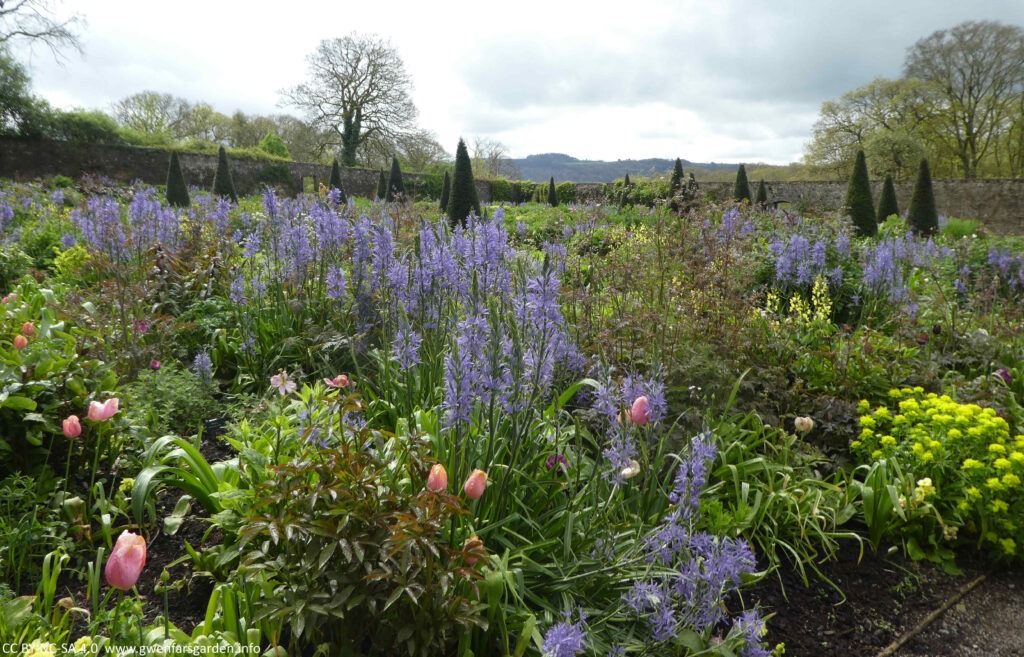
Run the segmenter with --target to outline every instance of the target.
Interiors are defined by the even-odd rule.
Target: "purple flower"
[[[995,374],[1001,378],[1006,384],[1010,384],[1013,379],[1012,375],[1007,369],[1004,368],[997,370]]]
[[[743,612],[734,621],[733,628],[744,638],[745,645],[740,657],[769,657],[770,653],[762,644],[761,640],[766,632],[765,623],[757,609],[751,609]]]
[[[394,352],[393,357],[402,371],[408,371],[420,362],[419,349],[422,339],[418,334],[407,325],[403,325],[398,331],[392,347]]]
[[[193,372],[203,380],[208,380],[212,379],[213,369],[213,363],[207,351],[205,350],[198,352],[193,361],[192,368]]]
[[[333,266],[328,269],[326,280],[326,294],[328,298],[337,301],[344,299],[346,295],[347,287],[345,273],[343,268],[339,266]]]
[[[587,633],[582,621],[575,622],[563,621],[551,626],[544,636],[542,644],[545,657],[573,657],[585,651],[587,646]]]
[[[551,454],[546,460],[546,469],[549,471],[553,470],[557,468],[561,473],[568,469],[568,462],[565,456],[561,454]]]

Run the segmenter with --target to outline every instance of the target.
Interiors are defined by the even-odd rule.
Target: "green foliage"
[[[3,582],[18,590],[30,590],[35,588],[42,574],[40,567],[46,554],[55,550],[71,548],[68,534],[68,522],[62,515],[60,506],[55,499],[55,485],[60,482],[50,477],[37,478],[19,474],[15,474],[0,480],[0,560],[0,576]]]
[[[853,170],[849,182],[844,207],[851,219],[856,233],[861,236],[873,236],[877,234],[878,228],[864,153],[861,149],[857,154]]]
[[[765,182],[762,178],[759,183],[756,195],[755,202],[756,206],[764,208],[767,203],[767,192]]]
[[[285,159],[291,159],[291,156],[283,140],[274,131],[268,131],[258,145],[258,149],[277,157]]]
[[[440,201],[439,205],[443,213],[443,211],[447,208],[450,196],[451,184],[450,172],[446,169],[444,175],[440,197]]]
[[[253,180],[258,184],[282,188],[291,194],[298,193],[298,189],[296,181],[287,165],[283,163],[269,162],[259,168],[253,175]]]
[[[551,177],[549,181],[547,195],[547,202],[550,206],[555,207],[559,206],[559,202],[557,194],[553,177]]]
[[[236,203],[238,202],[238,196],[233,183],[227,155],[223,145],[218,149],[218,163],[213,182],[212,191],[214,195],[227,198]]]
[[[386,200],[392,202],[405,197],[405,187],[401,170],[397,157],[393,157],[392,160],[390,172],[387,183]]]
[[[464,225],[471,211],[480,214],[481,210],[472,170],[471,163],[464,141],[460,139],[456,152],[455,164],[449,203],[447,209],[447,215],[451,225],[460,224]]]
[[[984,227],[981,221],[970,219],[962,219],[954,217],[949,217],[941,230],[943,237],[953,240],[958,240],[980,234],[984,232]]]
[[[8,290],[13,288],[16,282],[26,275],[33,262],[32,258],[16,244],[12,244],[0,249],[0,290]]]
[[[751,200],[751,194],[744,164],[740,164],[736,176],[732,199],[738,202],[746,201],[749,203]]]
[[[381,169],[378,173],[378,177],[377,186],[375,194],[375,198],[379,200],[384,200],[387,195],[387,179],[383,171]]]
[[[565,205],[576,202],[576,184],[567,180],[566,182],[560,183],[556,186],[556,194],[559,203]]]
[[[682,191],[684,174],[680,157],[676,158],[674,163],[669,185],[669,194],[674,197]]]
[[[890,216],[899,214],[898,204],[892,175],[887,173],[878,205],[877,218],[878,222],[883,222]]]
[[[344,203],[348,200],[342,183],[339,163],[337,158],[334,158],[332,164],[328,188],[331,189],[338,189],[341,193],[340,201]]]
[[[118,126],[112,117],[102,112],[94,111],[56,111],[51,116],[46,136],[54,140],[78,143],[90,143],[119,144],[124,142],[120,134]]]
[[[170,156],[166,186],[166,196],[167,204],[173,207],[189,207],[191,202],[181,168],[177,152],[172,152]]]
[[[125,407],[130,409],[130,415],[137,423],[147,426],[152,434],[161,435],[171,432],[189,436],[202,428],[204,420],[214,418],[223,410],[215,397],[215,384],[173,363],[164,363],[158,370],[147,369],[143,371],[136,380],[124,388]]]
[[[938,231],[938,217],[929,167],[927,159],[922,159],[919,168],[917,179],[911,200],[907,222],[909,227],[918,235],[928,236],[933,235]]]

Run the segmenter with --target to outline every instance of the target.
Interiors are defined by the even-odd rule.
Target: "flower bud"
[[[438,493],[445,491],[448,485],[448,479],[446,470],[442,464],[438,463],[433,465],[429,473],[426,486],[431,492]]]
[[[796,431],[804,434],[809,433],[814,427],[814,422],[812,418],[808,416],[801,416],[794,419],[794,426]]]
[[[487,474],[483,471],[478,469],[474,469],[464,484],[464,491],[467,497],[472,500],[477,500],[483,495],[487,481]]]

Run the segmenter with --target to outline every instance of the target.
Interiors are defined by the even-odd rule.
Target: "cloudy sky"
[[[218,1],[66,0],[59,10],[84,15],[83,57],[72,54],[62,67],[44,49],[20,53],[31,65],[36,91],[58,106],[108,109],[118,99],[147,88],[209,103],[222,112],[272,113],[293,110],[281,105],[279,91],[305,78],[306,57],[320,41],[353,31],[380,34],[394,44],[412,77],[421,126],[435,132],[451,153],[459,137],[487,136],[503,142],[514,157],[551,151],[604,160],[677,156],[693,161],[784,163],[799,160],[821,103],[880,76],[899,76],[906,49],[921,37],[966,20],[990,19],[1024,26],[1024,0],[869,0],[865,1],[787,0],[760,3],[723,0],[579,2],[403,2]]]

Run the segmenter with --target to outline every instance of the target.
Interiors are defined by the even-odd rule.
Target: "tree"
[[[877,214],[877,220],[880,222],[885,221],[890,215],[899,215],[897,199],[892,174],[886,176],[879,202]]]
[[[332,165],[328,188],[331,189],[338,189],[340,193],[340,203],[346,203],[347,199],[342,183],[339,164],[337,158],[334,158]]]
[[[305,112],[308,121],[329,135],[331,145],[341,145],[342,165],[355,166],[360,149],[369,139],[380,138],[395,141],[413,129],[418,112],[411,98],[411,81],[397,52],[388,42],[374,35],[360,35],[353,32],[344,37],[321,41],[317,49],[308,57],[309,75],[308,81],[282,93],[287,102]]]
[[[755,202],[758,207],[763,208],[767,205],[767,192],[765,182],[762,178],[759,182],[758,188],[756,193]]]
[[[459,224],[465,225],[471,211],[475,211],[477,215],[481,214],[481,210],[469,155],[464,141],[460,138],[456,152],[454,171],[447,210],[449,221],[453,226]]]
[[[508,155],[506,146],[499,141],[484,137],[475,137],[474,142],[472,165],[475,172],[485,178],[496,178],[503,177],[513,179],[520,176],[519,170],[512,162]]]
[[[938,229],[938,218],[933,191],[928,161],[924,159],[920,162],[918,176],[911,200],[908,216],[909,227],[917,234],[923,236],[934,235]]]
[[[77,13],[66,18],[58,18],[54,12],[54,3],[50,0],[0,0],[0,48],[17,40],[25,40],[31,43],[41,43],[47,46],[55,57],[60,56],[59,49],[65,45],[81,53],[82,49],[75,30],[85,22]]]
[[[548,204],[552,207],[557,207],[559,203],[553,176],[549,180],[547,195],[547,200]]]
[[[676,158],[674,163],[673,170],[670,180],[670,184],[669,193],[670,197],[674,197],[680,193],[682,189],[684,174],[680,158]]]
[[[857,154],[853,170],[850,177],[844,206],[845,210],[850,216],[857,234],[863,236],[873,236],[877,234],[878,230],[864,151],[860,150]]]
[[[379,170],[378,180],[376,192],[376,198],[379,200],[385,200],[387,196],[387,188],[388,190],[387,179],[383,171],[384,170]]]
[[[50,115],[49,105],[44,101],[32,95],[31,80],[24,66],[8,53],[6,46],[0,45],[0,135],[13,135],[29,137],[40,137],[45,129],[46,118]]]
[[[220,146],[218,152],[218,162],[213,183],[213,194],[217,196],[228,198],[237,204],[238,198],[234,185],[225,148]]]
[[[633,202],[631,192],[630,194],[631,186],[631,182],[628,173],[624,177],[622,191],[619,200],[619,207],[632,206]]]
[[[749,203],[751,200],[751,194],[744,164],[740,164],[738,168],[733,191],[733,199],[738,202],[746,201]]]
[[[268,131],[258,145],[258,149],[272,155],[286,159],[291,159],[289,151],[281,138],[277,134],[272,131]]]
[[[440,207],[442,211],[445,211],[448,205],[449,201],[451,186],[451,179],[449,171],[445,170],[444,176],[442,184],[442,189],[440,199]]]
[[[386,201],[391,202],[402,199],[405,194],[404,183],[399,163],[397,157],[393,157],[392,160],[390,173],[387,185],[387,194]]]
[[[180,124],[184,122],[191,108],[187,100],[169,94],[152,91],[142,91],[122,99],[114,104],[113,113],[120,125],[147,135],[156,134],[163,134],[169,137],[176,137]]]
[[[189,207],[191,203],[187,188],[180,165],[178,153],[172,150],[170,157],[166,188],[166,196],[167,204],[173,207]]]
[[[905,77],[922,80],[938,93],[942,101],[941,110],[937,116],[940,137],[958,158],[964,178],[977,178],[980,161],[995,143],[1018,96],[1024,89],[1024,31],[1019,27],[988,21],[967,21],[947,30],[939,30],[919,41],[910,49],[904,67]]]
[[[437,140],[434,133],[424,130],[416,130],[400,138],[396,145],[402,161],[410,171],[423,171],[434,165],[445,162],[449,156]]]

